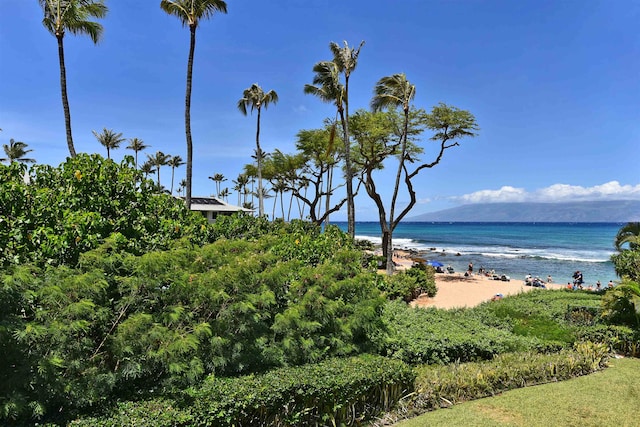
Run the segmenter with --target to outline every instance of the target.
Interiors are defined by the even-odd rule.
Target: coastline
[[[545,279],[550,275],[556,283],[565,284],[571,280],[574,272],[579,270],[583,273],[585,284],[595,286],[598,280],[604,283],[617,278],[610,256],[615,252],[613,242],[619,226],[612,224],[514,223],[402,223],[394,231],[394,248],[409,252],[416,257],[452,266],[457,271],[464,272],[471,261],[478,270],[481,266],[490,271],[523,280],[527,274]],[[370,241],[375,248],[381,245],[379,225],[374,223],[356,222],[356,239]]]
[[[547,289],[526,286],[523,280],[498,281],[485,276],[473,275],[469,277],[456,273],[452,274],[436,273],[436,285],[438,289],[436,296],[432,298],[422,295],[409,304],[414,307],[433,307],[445,309],[472,307],[491,300],[497,295],[507,296],[532,291],[544,291],[550,289],[563,289],[566,285],[552,283],[545,285]]]
[[[498,295],[507,296],[536,290],[543,291],[550,289],[564,289],[566,285],[555,283],[545,283],[546,289],[526,286],[524,280],[511,279],[510,281],[495,280],[490,277],[480,275],[475,273],[470,276],[464,276],[464,273],[457,272],[452,274],[444,273],[436,273],[435,278],[438,291],[435,297],[428,297],[425,293],[409,304],[413,307],[432,307],[446,309],[472,307],[491,300]],[[414,262],[411,253],[397,248],[393,259],[397,270],[404,270],[411,267]]]

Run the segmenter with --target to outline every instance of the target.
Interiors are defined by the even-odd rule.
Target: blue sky
[[[228,0],[228,12],[202,22],[197,32],[192,103],[192,128],[194,140],[194,195],[210,195],[216,187],[207,177],[219,172],[225,175],[229,188],[255,149],[255,116],[245,117],[236,109],[243,90],[255,83],[278,93],[280,101],[263,112],[261,142],[264,150],[292,153],[298,130],[322,127],[322,119],[334,116],[333,107],[303,93],[303,85],[312,81],[314,63],[331,58],[328,44],[332,41],[354,45],[366,41],[350,81],[351,111],[368,106],[375,83],[382,77],[403,71],[418,90],[414,105],[429,110],[440,101],[474,113],[481,129],[478,136],[447,152],[439,166],[423,171],[415,181],[419,202],[409,216],[469,203],[493,201],[559,201],[615,199],[640,199],[640,23],[640,2],[629,0],[459,0],[453,1],[409,0],[276,0]],[[69,96],[76,151],[107,154],[90,131],[106,128],[146,141],[149,155],[158,150],[186,158],[184,130],[184,94],[189,35],[177,19],[159,9],[159,0],[110,0],[101,43],[94,46],[88,37],[65,36],[65,49]],[[0,143],[7,144],[10,138],[28,143],[37,162],[58,165],[68,156],[60,94],[56,39],[41,25],[42,13],[37,0],[0,0]],[[377,220],[375,206],[363,192],[357,197],[357,220]],[[380,175],[387,196],[393,180],[390,176]],[[112,153],[116,160],[132,152],[123,148]],[[178,178],[184,178],[184,166],[176,171]],[[171,171],[162,171],[165,184]],[[344,211],[331,218],[345,219]]]

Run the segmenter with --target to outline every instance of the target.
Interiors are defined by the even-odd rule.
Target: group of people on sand
[[[542,288],[546,288],[545,282],[540,278],[541,277],[535,276],[535,277],[530,274],[528,274],[525,278],[525,284],[526,286],[530,286]],[[550,284],[551,283],[553,282],[552,276],[548,274],[546,283]]]
[[[584,279],[583,275],[581,271],[575,271],[572,276],[573,279],[573,283],[569,282],[567,284],[567,289],[574,290],[584,290]],[[603,288],[602,283],[598,280],[595,286],[595,290],[590,284],[588,287],[589,290],[601,291]],[[612,280],[610,280],[607,285],[607,288],[613,288],[614,284]]]

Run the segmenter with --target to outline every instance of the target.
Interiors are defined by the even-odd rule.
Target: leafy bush
[[[406,273],[410,276],[414,277],[419,288],[422,293],[426,293],[428,297],[435,297],[437,293],[437,289],[435,281],[435,269],[422,263],[415,263],[412,267],[408,269]]]
[[[567,309],[574,306],[600,308],[601,296],[588,291],[546,290],[539,290],[530,292],[525,292],[478,306],[471,310],[481,313],[485,313],[497,318],[508,319],[544,318],[553,320],[563,324],[567,323]]]
[[[415,299],[420,295],[424,293],[431,297],[435,296],[437,292],[437,288],[435,282],[434,269],[421,264],[417,264],[404,271],[401,270],[390,276],[384,275],[380,275],[379,287],[385,294],[388,299],[400,299],[406,302],[409,302]]]
[[[28,262],[56,265],[75,265],[81,253],[96,248],[114,233],[119,233],[122,249],[135,254],[141,254],[147,251],[168,248],[172,241],[185,236],[198,241],[203,241],[206,222],[202,217],[189,211],[183,202],[168,195],[154,193],[152,182],[143,180],[141,173],[133,167],[133,159],[129,156],[119,165],[98,155],[81,154],[69,159],[56,168],[46,165],[34,165],[29,172],[29,184],[24,181],[25,167],[15,163],[8,166],[0,165],[0,205],[2,209],[0,216],[0,266],[16,265]]]
[[[430,363],[445,364],[457,361],[466,361],[488,359],[503,352],[537,349],[558,349],[559,345],[547,344],[538,339],[517,336],[507,330],[494,327],[483,323],[481,317],[469,310],[416,309],[408,307],[404,303],[390,302],[385,305],[383,316],[385,332],[374,335],[373,340],[382,355],[397,358],[411,364]]]
[[[355,358],[333,359],[316,364],[292,368],[282,368],[264,374],[230,378],[211,377],[200,386],[189,391],[186,398],[176,400],[162,399],[122,403],[104,417],[75,420],[71,425],[99,427],[126,425],[146,425],[151,419],[154,426],[254,426],[258,425],[289,426],[359,425],[364,421],[392,408],[399,399],[412,389],[415,376],[413,370],[401,362],[375,356],[366,355]]]
[[[252,241],[220,239],[212,244],[194,248],[187,241],[173,242],[174,249],[135,256],[119,250],[121,237],[114,235],[97,249],[80,255],[77,267],[24,265],[12,267],[0,274],[0,302],[6,310],[0,313],[0,347],[10,350],[0,356],[0,362],[11,369],[2,373],[0,405],[11,418],[61,411],[68,415],[76,411],[107,404],[116,392],[120,398],[132,398],[149,393],[162,394],[196,383],[209,373],[223,375],[255,372],[279,366],[316,362],[331,357],[355,354],[370,349],[369,336],[381,327],[380,316],[384,300],[375,286],[375,273],[362,270],[362,252],[350,248],[341,235],[324,234],[317,242],[298,242],[280,230],[275,234],[267,234]]]
[[[409,302],[415,299],[421,294],[421,290],[417,282],[416,278],[407,274],[403,271],[399,271],[390,276],[384,275],[381,276],[379,282],[379,286],[389,300],[398,299],[407,302]]]
[[[624,277],[636,282],[640,282],[640,250],[638,249],[633,250],[629,249],[627,250],[623,250],[611,256],[617,276],[625,278]]]
[[[628,356],[635,357],[640,356],[640,331],[625,326],[607,325],[596,325],[591,327],[579,328],[576,333],[578,341],[589,341],[606,344],[614,352],[620,353]]]

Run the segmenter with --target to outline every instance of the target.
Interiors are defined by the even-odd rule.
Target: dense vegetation
[[[78,425],[118,425],[119,416],[164,419],[171,425],[249,425],[254,421],[279,424],[356,423],[375,416],[412,388],[413,365],[487,360],[506,353],[546,354],[569,349],[581,341],[594,341],[621,352],[637,355],[640,348],[635,318],[621,315],[635,312],[634,299],[615,294],[616,306],[600,305],[612,292],[535,291],[466,310],[411,309],[404,303],[420,292],[435,293],[433,270],[421,267],[390,277],[376,273],[375,263],[349,236],[333,226],[322,228],[306,221],[274,222],[248,216],[222,217],[211,225],[171,196],[156,194],[151,183],[144,180],[128,158],[121,164],[95,156],[79,155],[57,167],[37,166],[29,171],[29,184],[25,183],[23,165],[0,166],[2,205],[0,235],[3,245],[0,279],[0,421],[27,425],[35,420],[64,424],[75,418]],[[583,373],[578,363],[567,375]],[[627,325],[610,325],[613,320]]]
[[[80,154],[56,167],[45,165],[36,165],[27,170],[25,165],[14,162],[7,166],[0,167],[0,204],[2,211],[0,217],[0,266],[19,265],[30,261],[40,265],[75,265],[81,253],[95,248],[116,232],[118,246],[131,253],[140,254],[153,250],[168,248],[174,240],[187,236],[194,242],[202,241],[206,221],[188,211],[181,201],[166,194],[158,194],[152,191],[153,183],[143,179],[142,173],[133,167],[133,157],[127,157],[120,165],[97,155]]]

